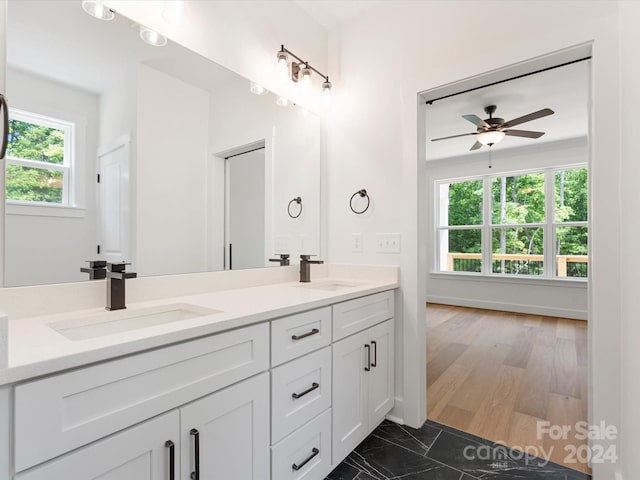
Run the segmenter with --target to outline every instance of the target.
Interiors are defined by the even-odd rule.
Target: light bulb
[[[185,5],[184,0],[169,0],[165,2],[165,7],[162,13],[163,18],[171,25],[177,25],[182,22]]]
[[[282,51],[277,52],[277,65],[278,73],[279,77],[283,80],[287,79],[288,75],[288,55]]]
[[[300,70],[300,77],[303,89],[305,93],[309,92],[312,83],[311,74],[311,69],[307,67],[306,67]]]
[[[331,98],[331,92],[332,84],[327,79],[322,85],[323,101],[325,105],[329,105]]]
[[[166,37],[151,29],[140,24],[140,38],[145,42],[150,45],[155,46],[165,46],[167,43],[167,39]]]
[[[250,82],[250,92],[256,95],[264,95],[268,93],[268,90],[264,87],[254,82]]]
[[[101,20],[109,21],[115,19],[115,11],[106,7],[99,2],[94,0],[82,0],[82,6],[83,10],[90,15]]]
[[[485,131],[477,135],[477,139],[481,144],[486,145],[493,145],[499,143],[505,136],[505,132],[501,131]]]
[[[276,102],[277,105],[279,106],[286,107],[290,105],[290,101],[286,98],[281,96],[278,96]]]

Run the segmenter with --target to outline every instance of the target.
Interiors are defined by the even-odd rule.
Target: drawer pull
[[[369,344],[365,344],[364,348],[367,350],[367,366],[363,369],[368,372],[371,370],[371,348]]]
[[[199,431],[195,428],[190,430],[190,435],[194,436],[194,455],[195,471],[191,472],[190,476],[191,480],[200,480],[199,451]]]
[[[292,335],[292,340],[297,341],[295,340],[300,340],[305,338],[319,333],[320,331],[319,329],[315,328],[311,330],[311,331],[301,335]]]
[[[319,388],[319,384],[315,382],[313,382],[311,387],[304,391],[300,393],[292,393],[292,398],[294,399],[298,399]]]
[[[175,480],[175,445],[173,441],[167,440],[165,443],[165,447],[169,448],[169,480]]]
[[[371,364],[372,367],[377,367],[377,342],[375,341],[371,341],[371,343],[374,348],[374,358],[372,363]]]
[[[292,469],[296,471],[300,470],[302,468],[311,460],[320,453],[319,449],[315,448],[312,449],[312,454],[308,457],[301,463],[298,465],[294,463],[293,465],[292,463]]]

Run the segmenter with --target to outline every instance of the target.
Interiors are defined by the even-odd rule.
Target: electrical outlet
[[[392,254],[400,253],[401,249],[401,238],[399,233],[389,233],[385,234],[377,233],[376,236],[376,252],[379,253],[394,253]]]
[[[355,253],[363,253],[363,237],[362,233],[353,233],[352,236],[352,252]]]
[[[300,252],[305,252],[307,251],[308,239],[308,235],[304,234],[302,234],[298,236],[298,248]]]

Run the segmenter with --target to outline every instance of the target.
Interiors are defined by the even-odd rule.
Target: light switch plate
[[[401,252],[401,237],[399,233],[377,233],[376,236],[376,253],[389,253],[396,254]]]
[[[352,236],[352,253],[363,253],[363,237],[362,233],[353,233]]]

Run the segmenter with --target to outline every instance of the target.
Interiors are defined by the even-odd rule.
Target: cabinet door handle
[[[320,332],[319,329],[314,328],[311,331],[301,335],[292,335],[292,340],[297,341],[295,340],[300,340],[305,338],[319,333]]]
[[[307,463],[320,453],[319,449],[315,448],[312,449],[312,454],[308,457],[301,463],[298,465],[294,463],[293,465],[292,463],[292,470],[297,471],[304,467]]]
[[[374,349],[374,358],[372,363],[371,364],[372,367],[377,367],[377,342],[375,341],[371,341],[371,343]]]
[[[190,435],[194,437],[194,457],[195,469],[190,475],[191,480],[200,480],[200,476],[199,441],[199,431],[195,428],[190,430]]]
[[[370,346],[369,344],[365,344],[365,349],[367,349],[367,366],[363,369],[368,372],[371,370],[371,351]]]
[[[175,480],[175,445],[173,441],[167,440],[165,443],[165,447],[169,448],[169,480]]]
[[[300,393],[292,393],[292,398],[294,399],[298,399],[315,390],[319,388],[319,384],[315,382],[313,382],[311,387],[304,391]]]

